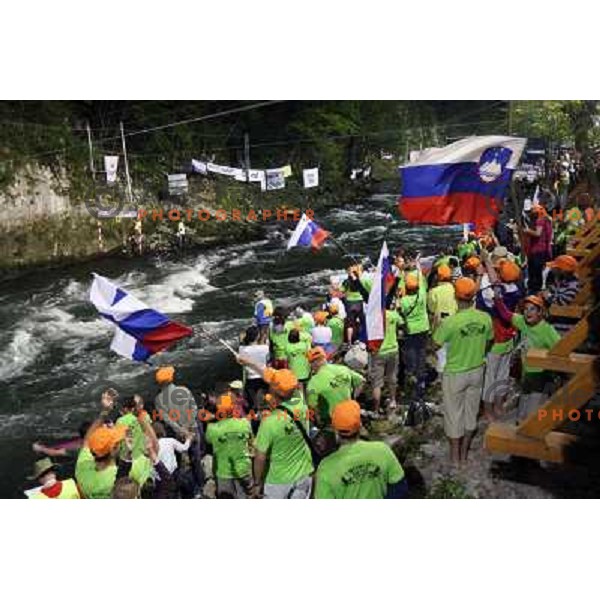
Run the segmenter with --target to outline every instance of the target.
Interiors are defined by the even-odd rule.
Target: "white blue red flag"
[[[139,361],[145,361],[152,355],[166,349],[175,342],[193,334],[192,329],[171,320],[161,313],[149,307],[109,280],[94,273],[94,279],[90,292],[90,301],[94,304],[101,315],[116,326],[115,334],[111,344],[111,349],[117,353],[128,358]]]
[[[476,136],[463,139],[442,148],[434,148],[421,152],[416,161],[400,166],[402,178],[402,194],[398,204],[399,213],[409,221],[436,224],[461,223],[474,223],[479,226],[492,226],[496,221],[512,175],[519,161],[526,144],[526,138],[502,136]]]
[[[373,352],[379,349],[384,338],[386,325],[385,313],[386,309],[386,298],[394,279],[391,268],[391,262],[386,242],[384,242],[381,250],[366,309],[366,333],[367,347]]]
[[[292,234],[288,243],[287,249],[297,246],[310,247],[315,250],[320,249],[330,234],[330,233],[322,228],[314,221],[310,219],[304,213]]]

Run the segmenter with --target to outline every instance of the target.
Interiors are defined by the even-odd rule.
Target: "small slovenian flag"
[[[94,273],[94,279],[90,292],[90,299],[102,316],[116,326],[115,334],[111,344],[111,349],[122,356],[139,361],[146,361],[151,355],[163,351],[177,341],[193,334],[192,329],[171,320],[161,313],[149,307],[109,280]]]
[[[507,192],[511,177],[519,161],[527,140],[523,138],[503,136],[475,136],[460,140],[442,148],[434,148],[421,152],[416,161],[401,166],[402,182],[402,195],[398,204],[399,213],[409,221],[435,224],[464,223],[474,223],[479,227],[490,227],[497,221],[499,205]]]
[[[389,253],[386,242],[384,242],[381,250],[366,309],[366,330],[367,346],[370,351],[374,352],[378,350],[381,345],[385,335],[385,325],[386,297],[393,282],[393,277]]]
[[[292,234],[287,247],[288,250],[296,246],[310,247],[314,250],[320,249],[330,234],[330,233],[322,228],[304,214],[303,215]]]

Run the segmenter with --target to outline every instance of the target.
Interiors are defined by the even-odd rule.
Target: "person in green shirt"
[[[307,353],[311,346],[311,340],[301,337],[301,332],[296,329],[292,329],[288,336],[288,342],[286,348],[286,357],[289,368],[298,379],[302,387],[307,382],[311,374],[310,365],[307,357]]]
[[[330,315],[327,323],[332,331],[332,345],[339,349],[344,342],[344,333],[345,325],[343,320],[338,315],[338,306],[335,304],[330,304],[328,308],[329,314]]]
[[[398,329],[402,322],[397,310],[385,310],[385,332],[383,341],[376,352],[369,354],[369,379],[372,387],[373,411],[379,413],[381,406],[381,394],[385,382],[387,386],[390,400],[388,407],[392,411],[396,406],[397,377],[399,360]]]
[[[206,430],[206,442],[213,448],[213,470],[216,478],[217,498],[244,498],[251,495],[253,487],[251,450],[252,436],[250,421],[238,414],[233,399],[226,394],[220,397],[217,404],[216,421],[209,423]]]
[[[116,426],[123,426],[129,429],[133,439],[132,457],[136,458],[144,454],[146,446],[146,435],[141,423],[136,415],[137,409],[136,399],[132,396],[123,399],[121,403],[121,415],[116,422]],[[125,456],[126,448],[122,443],[120,454],[121,458]],[[154,433],[151,427],[150,430]]]
[[[431,324],[433,331],[437,328],[443,319],[456,313],[458,309],[454,288],[452,284],[452,272],[450,267],[446,264],[441,264],[436,268],[437,278],[437,285],[429,290],[427,297],[427,307],[431,317]]]
[[[468,240],[459,244],[457,248],[457,253],[459,260],[463,261],[469,257],[477,254],[478,250],[478,246],[476,236],[472,231],[468,235]]]
[[[274,368],[287,368],[286,347],[288,333],[285,328],[286,322],[286,315],[284,310],[280,306],[274,310],[273,317],[269,332],[270,350],[270,354]]]
[[[307,394],[308,406],[315,411],[315,417],[319,426],[324,427],[330,424],[331,414],[336,405],[343,401],[360,395],[365,380],[363,376],[344,365],[328,364],[325,352],[322,348],[316,347],[309,350],[308,357],[311,365],[312,375],[307,386]]]
[[[444,422],[444,429],[449,442],[451,460],[456,463],[466,462],[471,442],[477,427],[477,420],[482,391],[485,356],[491,347],[494,337],[491,316],[474,308],[473,303],[477,290],[477,284],[470,278],[460,278],[455,283],[455,291],[458,304],[458,312],[446,318],[433,334],[433,341],[439,346],[446,344],[446,361],[442,381]]]
[[[536,295],[530,295],[524,299],[524,315],[509,312],[502,298],[495,297],[495,306],[499,315],[505,322],[509,322],[521,333],[524,349],[522,354],[523,360],[521,386],[522,393],[520,397],[517,412],[517,423],[522,422],[545,402],[552,386],[552,373],[540,368],[529,366],[525,360],[527,349],[532,348],[550,350],[561,338],[555,327],[544,319],[545,304],[542,298]]]
[[[364,326],[364,317],[363,302],[367,302],[369,293],[365,286],[369,284],[366,278],[362,276],[362,269],[361,265],[355,264],[347,268],[348,277],[341,283],[341,288],[344,294],[347,313],[346,342],[350,344],[358,338],[359,333]]]
[[[423,286],[424,276],[417,270],[417,274],[409,273],[405,276],[405,285],[406,295],[401,298],[399,304],[399,312],[401,321],[405,326],[405,334],[403,342],[403,349],[406,372],[415,383],[417,397],[422,399],[425,388],[426,351],[430,328],[426,302],[426,290]]]
[[[362,441],[359,437],[361,424],[360,413],[360,406],[355,400],[348,400],[336,405],[332,415],[332,424],[339,442],[339,449],[323,459],[317,470],[315,480],[315,499],[394,499],[407,497],[408,487],[402,466],[390,448],[385,443],[377,441]]]
[[[114,399],[103,394],[101,401],[102,410],[98,418],[93,422],[85,436],[82,449],[79,454],[75,469],[75,477],[82,496],[89,499],[103,499],[111,497],[117,478],[128,476],[140,489],[152,474],[152,463],[144,454],[135,458],[130,456],[130,452],[121,460],[117,464],[117,459],[120,452],[120,445],[128,435],[127,445],[130,451],[133,447],[133,434],[125,425],[110,427],[104,424],[114,405]],[[154,441],[149,439],[153,452],[157,454],[158,448],[153,445]]]
[[[289,369],[281,369],[263,368],[238,354],[237,361],[260,374],[269,387],[266,399],[273,410],[269,413],[263,413],[255,442],[254,474],[255,482],[253,497],[260,497],[261,493],[266,499],[307,499],[311,496],[313,466],[311,450],[305,440],[310,424],[310,414],[303,397],[298,388],[298,380]]]

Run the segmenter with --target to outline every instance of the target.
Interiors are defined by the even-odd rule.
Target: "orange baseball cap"
[[[408,291],[413,291],[418,289],[419,285],[419,281],[417,276],[412,273],[408,273],[405,278],[405,289]]]
[[[314,315],[314,319],[316,324],[322,324],[326,323],[328,316],[329,316],[327,312],[323,311],[317,311]]]
[[[96,429],[90,436],[88,440],[88,447],[95,457],[100,458],[107,456],[114,448],[118,444],[124,439],[128,428],[122,425],[118,425],[114,427],[102,426]]]
[[[527,296],[524,300],[524,304],[528,304],[526,303],[532,304],[542,309],[546,308],[545,307],[545,303],[543,299],[539,296],[537,295],[529,295],[531,296]]]
[[[465,269],[473,271],[477,270],[480,265],[481,265],[481,261],[478,257],[474,256],[471,256],[465,261],[464,266]]]
[[[449,266],[444,264],[441,265],[437,267],[437,276],[439,281],[450,281],[452,276],[452,272]]]
[[[279,395],[286,396],[292,393],[298,387],[298,380],[292,371],[288,369],[280,369],[266,368],[264,372],[263,380],[268,383],[272,390],[279,394]]]
[[[577,260],[573,257],[569,255],[560,255],[552,261],[547,263],[547,266],[552,269],[557,269],[571,273],[573,273],[577,270],[578,264]]]
[[[321,346],[316,346],[308,350],[306,355],[309,361],[309,362],[313,362],[319,359],[326,359],[327,357],[325,350]]]
[[[166,366],[158,368],[156,372],[155,377],[157,384],[161,385],[173,382],[175,370],[173,366]]]
[[[354,400],[350,399],[342,402],[336,405],[333,411],[331,419],[333,428],[342,435],[351,435],[356,433],[360,430],[361,424],[360,405]]]
[[[233,411],[234,405],[232,398],[229,394],[224,394],[219,397],[216,406],[218,412],[220,412],[229,414]]]
[[[463,277],[458,279],[457,279],[454,285],[456,298],[462,300],[472,300],[472,299],[476,293],[477,289],[476,283],[470,278]]]
[[[501,260],[497,266],[497,270],[500,277],[502,281],[507,283],[512,282],[518,281],[521,277],[521,270],[517,264],[509,260]]]

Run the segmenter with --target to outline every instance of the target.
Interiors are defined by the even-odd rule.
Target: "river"
[[[251,322],[254,292],[262,288],[275,303],[290,307],[301,302],[309,307],[324,297],[330,278],[347,264],[333,244],[317,254],[302,250],[284,251],[288,232],[283,224],[272,223],[264,240],[206,251],[177,261],[152,258],[114,258],[38,273],[4,284],[0,296],[0,461],[1,467],[0,498],[19,498],[27,484],[26,477],[36,457],[30,446],[35,440],[50,441],[76,436],[78,425],[96,414],[99,389],[111,384],[123,395],[139,392],[149,398],[156,393],[151,368],[110,353],[112,326],[100,319],[87,297],[93,271],[113,279],[143,302],[188,325],[200,324],[233,344],[240,330]],[[393,195],[374,195],[357,205],[347,205],[315,215],[316,219],[353,253],[367,255],[376,262],[384,236],[391,251],[399,246],[416,246],[426,255],[459,238],[460,227],[412,226],[398,219]],[[173,351],[162,354],[162,359],[177,366],[177,379],[195,392],[212,388],[215,382],[240,377],[240,369],[227,351],[198,336],[179,344]]]

